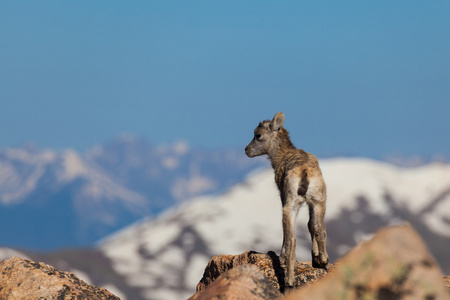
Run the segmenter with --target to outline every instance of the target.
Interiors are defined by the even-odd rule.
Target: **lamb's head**
[[[272,121],[267,120],[260,122],[254,131],[254,136],[253,140],[249,143],[245,149],[245,152],[248,157],[253,157],[268,154],[270,153],[272,149],[278,145],[278,141],[277,138],[280,130],[283,126],[284,119],[284,115],[282,112],[278,112],[274,117]]]

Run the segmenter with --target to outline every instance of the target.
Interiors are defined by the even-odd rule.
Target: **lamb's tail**
[[[302,196],[306,195],[308,188],[309,184],[308,175],[306,169],[303,169],[302,174],[302,176],[299,185],[298,191],[298,195]]]

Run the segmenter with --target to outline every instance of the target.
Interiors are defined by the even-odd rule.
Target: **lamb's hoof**
[[[327,260],[324,262],[320,262],[318,258],[313,258],[312,263],[313,268],[319,268],[323,269],[327,271],[330,269],[330,265],[329,260]]]
[[[293,286],[286,284],[285,284],[282,290],[282,293],[286,296],[295,290],[297,289]]]

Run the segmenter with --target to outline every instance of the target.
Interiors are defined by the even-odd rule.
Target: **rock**
[[[17,257],[13,257],[0,262],[0,299],[56,299],[60,300],[67,299],[106,299],[111,300],[120,299],[105,289],[90,285],[79,279],[73,273],[58,270],[48,265]]]
[[[444,277],[443,278],[443,282],[444,284],[447,288],[450,294],[450,276],[446,276]]]
[[[205,269],[204,274],[197,286],[197,291],[203,291],[217,279],[220,275],[237,266],[245,264],[251,264],[257,266],[268,279],[268,282],[277,290],[284,292],[284,271],[280,265],[279,258],[274,252],[270,251],[266,254],[259,253],[254,251],[248,251],[238,255],[222,255],[214,256],[209,262]],[[296,261],[295,268],[295,286],[299,287],[310,284],[319,278],[327,274],[326,270],[313,268],[312,267],[310,262],[302,262]]]
[[[285,300],[302,299],[399,299],[403,300],[412,299],[449,299],[450,297],[447,290],[442,283],[442,275],[440,269],[435,260],[429,253],[420,236],[408,225],[396,226],[380,230],[373,239],[356,247],[336,264],[335,270],[325,278],[310,286],[301,289],[288,296]]]
[[[270,283],[268,279],[257,266],[249,264],[244,264],[235,267],[220,275],[208,288],[198,292],[188,300],[233,299],[254,300],[275,299],[281,296],[281,293]]]

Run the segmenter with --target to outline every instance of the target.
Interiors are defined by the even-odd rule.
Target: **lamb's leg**
[[[281,265],[285,272],[285,285],[290,287],[294,286],[295,249],[296,248],[295,229],[295,219],[297,214],[298,208],[295,208],[290,205],[286,204],[283,208],[283,213],[282,217],[283,221],[283,244],[281,252],[280,261]]]
[[[324,223],[325,207],[325,201],[321,201],[314,204],[309,204],[309,212],[310,218],[308,223],[308,227],[311,235],[312,245],[312,263],[313,267],[318,268],[329,269],[329,260],[328,255],[326,249],[326,228]]]

